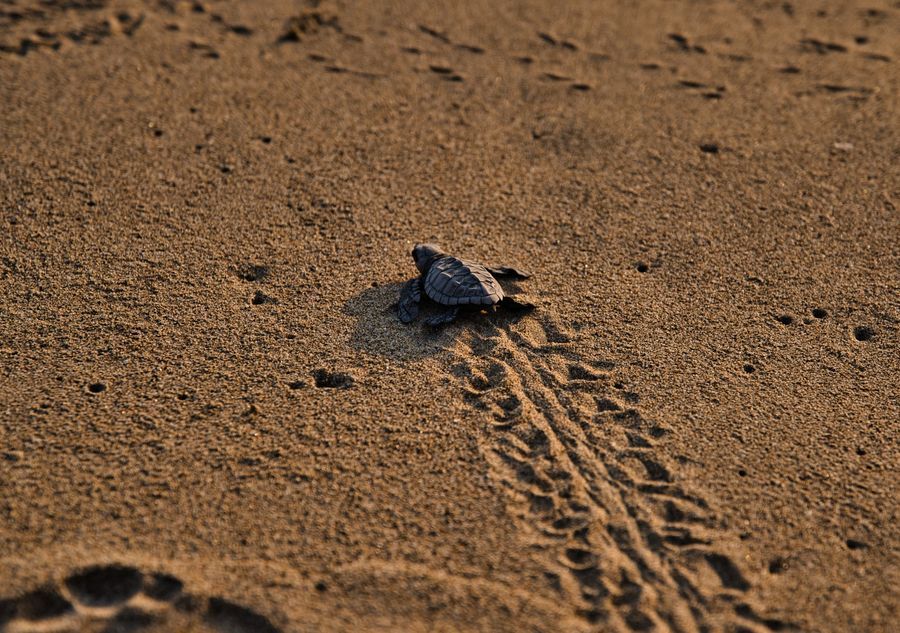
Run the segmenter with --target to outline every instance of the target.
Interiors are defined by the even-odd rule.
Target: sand
[[[900,9],[896,2],[366,2],[99,0],[3,0],[0,8],[0,631],[659,631],[890,631],[900,616],[900,448],[900,157],[897,147]],[[416,273],[409,252],[418,241],[434,241],[461,257],[529,269],[533,278],[506,286],[537,309],[471,315],[439,331],[397,322],[399,286]]]

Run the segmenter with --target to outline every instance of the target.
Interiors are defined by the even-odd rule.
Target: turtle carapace
[[[400,320],[406,324],[417,318],[423,290],[427,297],[440,306],[439,310],[425,321],[428,325],[437,326],[452,322],[457,316],[462,306],[487,307],[501,302],[506,296],[496,277],[528,278],[528,274],[510,267],[487,267],[481,264],[443,253],[435,244],[417,244],[412,251],[412,256],[421,275],[408,281],[402,288],[398,310]]]

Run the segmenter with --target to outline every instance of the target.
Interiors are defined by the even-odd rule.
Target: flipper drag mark
[[[493,424],[485,431],[482,447],[493,476],[508,495],[508,507],[521,538],[535,553],[549,583],[587,623],[605,631],[695,631],[791,629],[787,623],[757,616],[752,604],[752,587],[726,544],[732,536],[720,526],[708,501],[678,483],[676,469],[656,446],[673,431],[647,419],[637,406],[640,396],[613,379],[614,363],[601,358],[585,358],[579,350],[586,349],[563,326],[546,316],[515,321],[497,319],[474,326],[458,344],[452,372],[463,384],[464,398],[472,407],[489,414]]]

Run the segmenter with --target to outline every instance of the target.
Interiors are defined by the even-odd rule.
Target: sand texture
[[[900,609],[900,6],[895,0],[812,2],[790,0],[371,2],[323,0],[0,0],[0,632],[286,633],[316,631],[744,632],[896,632]],[[502,281],[504,292],[533,310],[504,306],[437,329],[397,320],[399,288],[417,273],[409,251],[427,240],[470,260],[526,269],[531,279]]]

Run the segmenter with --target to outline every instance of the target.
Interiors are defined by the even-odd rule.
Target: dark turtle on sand
[[[412,256],[421,275],[408,281],[401,290],[398,312],[400,320],[405,323],[413,321],[418,315],[423,289],[426,296],[441,307],[424,322],[429,325],[438,326],[452,322],[457,316],[461,308],[472,307],[480,309],[497,304],[505,300],[509,301],[496,277],[524,279],[531,275],[509,267],[487,267],[481,264],[445,254],[435,244],[417,244],[412,251]]]

